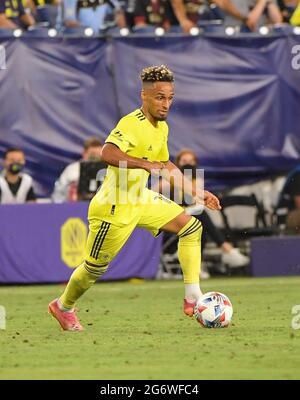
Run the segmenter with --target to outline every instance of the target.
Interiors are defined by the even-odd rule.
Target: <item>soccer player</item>
[[[142,85],[142,107],[123,117],[107,138],[102,151],[102,160],[108,164],[107,174],[101,188],[91,202],[88,213],[89,231],[84,262],[74,271],[62,296],[49,304],[48,310],[58,321],[64,330],[80,331],[83,329],[76,315],[74,308],[76,302],[95,282],[107,269],[109,264],[120,250],[136,226],[149,230],[156,237],[160,231],[168,231],[179,235],[178,256],[183,273],[185,289],[184,304],[184,313],[189,316],[193,315],[194,306],[201,293],[199,282],[201,259],[200,253],[201,223],[194,217],[186,214],[182,207],[157,193],[146,188],[149,174],[161,172],[167,176],[169,172],[179,175],[184,184],[184,177],[178,168],[169,160],[167,116],[174,97],[174,75],[168,68],[162,65],[145,68],[141,73]],[[221,209],[219,199],[205,190],[202,197],[194,192],[190,193],[194,198],[195,203],[203,203],[211,209]]]

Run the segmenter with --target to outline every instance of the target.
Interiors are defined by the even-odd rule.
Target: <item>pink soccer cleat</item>
[[[184,298],[183,310],[184,312],[187,316],[192,317],[194,314],[194,310],[196,303],[197,302],[194,302],[192,303],[185,299]]]
[[[60,310],[58,303],[58,299],[54,299],[48,306],[48,311],[53,317],[57,319],[63,330],[68,331],[83,331],[83,328],[80,323],[76,315],[75,311],[68,312]]]

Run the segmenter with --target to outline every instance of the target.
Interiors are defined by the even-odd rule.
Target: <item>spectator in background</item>
[[[113,25],[123,28],[126,27],[126,21],[124,12],[118,0],[63,0],[63,19],[65,27],[90,27],[96,32],[102,31]],[[113,24],[107,22],[113,13],[114,20]]]
[[[55,27],[56,25],[59,7],[61,4],[61,0],[22,0],[24,8],[29,10],[32,15],[37,22],[38,23],[48,22],[50,27]]]
[[[287,233],[292,234],[300,234],[300,164],[290,172],[287,177],[281,192],[276,212],[278,219],[278,225],[285,229]]]
[[[239,249],[233,247],[231,243],[227,242],[223,234],[214,224],[209,215],[205,210],[200,214],[194,216],[201,221],[203,226],[202,243],[203,249],[208,236],[213,240],[222,251],[222,259],[223,263],[228,265],[232,267],[243,266],[249,263],[249,259],[240,252]],[[192,170],[196,171],[198,164],[197,156],[193,150],[185,149],[177,154],[175,163],[179,169],[183,172],[187,170]],[[193,177],[193,171],[192,174]]]
[[[288,23],[289,23],[292,16],[298,4],[298,0],[278,0],[278,5],[282,15],[283,21],[283,22]]]
[[[148,26],[158,27],[162,27],[166,30],[170,29],[172,15],[171,12],[171,8],[169,0],[139,0],[135,2],[134,18],[134,22],[135,28],[145,28]]]
[[[126,23],[129,28],[132,28],[134,25],[134,13],[136,2],[139,0],[119,0],[119,2],[125,14],[126,22]]]
[[[135,27],[160,26],[167,30],[172,26],[180,24],[180,25],[184,33],[189,33],[191,28],[197,26],[202,19],[220,19],[223,15],[223,11],[231,15],[242,24],[247,24],[247,13],[243,13],[229,0],[216,0],[212,1],[202,0],[140,0],[136,2],[135,13]],[[209,7],[212,5],[216,5],[215,9]],[[240,0],[244,2],[248,0]]]
[[[171,0],[172,7],[175,14],[179,22],[182,27],[183,31],[188,32],[192,26],[197,26],[201,14],[206,8],[207,10],[208,2],[205,0]]]
[[[32,26],[36,23],[33,17],[25,12],[22,2],[22,0],[0,0],[0,28],[14,29],[18,27],[27,27]]]
[[[238,10],[241,14],[246,16],[246,20],[244,24],[242,24],[240,19],[238,19],[231,13],[225,10],[226,11],[225,22],[226,25],[239,26],[246,28],[245,27],[252,31],[257,31],[260,26],[264,25],[275,24],[279,24],[283,22],[282,16],[276,0],[231,0],[231,2]]]
[[[226,13],[236,20],[235,25],[240,24],[247,25],[251,30],[251,21],[248,21],[248,8],[246,7],[239,9],[231,0],[215,0],[211,1],[203,0],[171,0],[172,8],[177,20],[182,28],[183,32],[188,33],[192,27],[199,25],[203,20],[224,19]],[[241,0],[241,2],[246,4],[247,0]]]
[[[57,181],[56,180],[54,191],[52,195],[53,201],[59,203],[70,201],[77,201],[77,188],[80,176],[80,163],[82,160],[89,161],[100,161],[101,159],[102,143],[96,138],[89,138],[84,143],[84,149],[82,155],[82,159],[73,163],[72,163],[65,168]]]
[[[21,204],[27,202],[32,202],[36,200],[36,197],[33,188],[33,180],[28,174],[22,173],[22,171],[25,165],[25,155],[22,149],[16,148],[9,148],[4,155],[4,169],[0,176],[0,204]]]
[[[300,233],[300,226],[298,226],[298,222],[300,217],[298,214],[300,213],[300,165],[291,171],[288,175],[286,179],[279,197],[275,212],[277,216],[277,224],[283,231],[286,227],[292,230],[298,230],[298,233]],[[293,224],[293,219],[295,216],[295,224]]]
[[[286,231],[288,234],[292,234],[299,235],[300,233],[300,196],[297,196],[297,198],[295,198],[295,202],[296,208],[288,213],[286,223]]]

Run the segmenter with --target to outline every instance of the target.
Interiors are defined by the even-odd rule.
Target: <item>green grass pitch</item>
[[[0,330],[0,379],[187,379],[300,379],[300,330],[291,329],[292,307],[300,303],[299,291],[300,277],[263,279],[244,278],[211,279],[202,283],[203,291],[218,290],[228,295],[234,306],[234,317],[232,326],[227,329],[211,330],[202,328],[195,320],[184,316],[182,312],[183,284],[178,281],[164,281],[103,283],[95,285],[79,302],[79,316],[86,330],[82,333],[62,332],[56,322],[47,313],[47,303],[63,291],[63,286],[0,287],[0,304],[6,307],[7,319],[6,330]]]

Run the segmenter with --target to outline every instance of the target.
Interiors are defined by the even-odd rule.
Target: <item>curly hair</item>
[[[162,66],[150,66],[143,69],[140,76],[143,83],[165,82],[174,82],[174,76],[172,72],[169,68],[164,65],[160,65]]]

